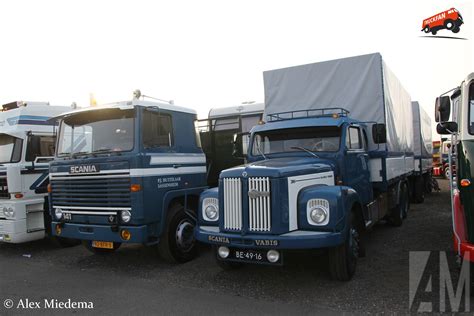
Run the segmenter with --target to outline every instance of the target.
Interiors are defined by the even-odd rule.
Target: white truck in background
[[[48,103],[42,102],[23,102],[19,101],[2,105],[0,116],[0,242],[11,243],[22,243],[42,239],[50,234],[50,218],[47,205],[47,187],[49,183],[49,162],[54,154],[56,142],[55,130],[56,124],[51,118],[72,109],[71,107],[63,106],[52,106]],[[58,239],[59,243],[66,246],[74,244],[72,240]]]

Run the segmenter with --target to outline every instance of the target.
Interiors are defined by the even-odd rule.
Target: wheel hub
[[[183,252],[187,252],[188,251],[193,247],[195,242],[194,237],[194,226],[189,220],[185,219],[178,224],[176,232],[176,241],[177,245]]]

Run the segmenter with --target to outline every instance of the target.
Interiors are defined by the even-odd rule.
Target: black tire
[[[448,21],[447,19],[444,23],[444,27],[449,30],[451,30],[455,28],[456,26],[453,20],[448,19]]]
[[[243,267],[245,265],[244,264],[239,262],[235,262],[227,261],[219,259],[218,254],[218,250],[217,252],[218,247],[214,245],[213,249],[214,257],[218,266],[223,270],[227,271],[239,269]]]
[[[430,31],[430,30],[429,26],[427,26],[422,30],[426,33],[429,33]]]
[[[65,248],[73,247],[81,244],[81,241],[79,240],[67,238],[60,237],[54,236],[55,237],[50,237],[50,238],[54,244],[60,247]]]
[[[431,194],[433,190],[433,179],[431,173],[430,171],[430,173],[426,174],[424,179],[425,181],[425,193],[427,194]]]
[[[435,30],[431,30],[432,35],[436,35],[437,33],[437,31]]]
[[[423,176],[416,176],[414,183],[414,190],[413,201],[416,203],[423,203],[425,198],[425,184]]]
[[[404,182],[403,184],[402,182],[400,190],[399,199],[397,206],[392,209],[388,218],[388,222],[393,226],[398,227],[402,225],[403,221],[403,219],[407,217],[409,208],[409,195],[408,191],[407,186]]]
[[[339,281],[347,281],[351,280],[356,271],[357,259],[359,256],[359,233],[357,229],[358,225],[357,224],[356,217],[351,211],[349,220],[350,226],[346,238],[343,244],[329,249],[328,258],[329,270],[332,278]]]
[[[460,27],[459,26],[457,26],[455,27],[451,30],[453,33],[458,33],[460,31]]]
[[[158,251],[160,256],[166,261],[170,263],[184,263],[194,259],[197,255],[197,245],[194,234],[195,221],[186,214],[184,208],[181,204],[174,204],[168,211],[166,225],[160,241],[158,245]]]
[[[83,246],[91,252],[98,255],[105,255],[113,253],[118,249],[120,248],[121,244],[122,243],[114,242],[113,245],[113,249],[105,249],[92,247],[92,241],[85,240],[83,241],[82,242]]]
[[[448,179],[449,181],[450,175],[450,170],[449,166],[445,168],[443,172],[445,179]]]

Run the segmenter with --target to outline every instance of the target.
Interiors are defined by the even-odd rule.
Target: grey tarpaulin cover
[[[428,114],[422,109],[417,101],[412,101],[413,113],[413,121],[414,143],[414,155],[423,158],[432,158],[432,139],[431,120]]]
[[[264,71],[265,107],[265,119],[270,114],[291,111],[340,107],[350,111],[350,117],[363,122],[370,122],[385,123],[387,128],[387,144],[377,145],[373,144],[371,135],[369,135],[370,149],[401,153],[413,153],[413,138],[411,98],[399,81],[386,65],[379,53],[371,54],[316,63],[268,71]]]

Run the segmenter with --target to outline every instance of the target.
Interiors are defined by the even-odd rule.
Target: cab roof
[[[359,122],[350,118],[343,116],[341,116],[336,118],[332,117],[320,117],[298,118],[283,120],[267,122],[267,123],[255,126],[252,130],[252,132],[258,132],[274,130],[294,128],[317,127],[339,127],[346,123],[359,123]]]
[[[178,112],[193,114],[197,114],[197,112],[193,109],[177,106],[176,105],[163,102],[150,101],[135,99],[128,101],[123,101],[105,104],[99,106],[83,108],[68,112],[61,115],[54,117],[57,119],[62,118],[78,113],[91,112],[106,109],[119,109],[123,110],[132,109],[136,106],[138,106],[154,108],[158,107],[160,109]]]

